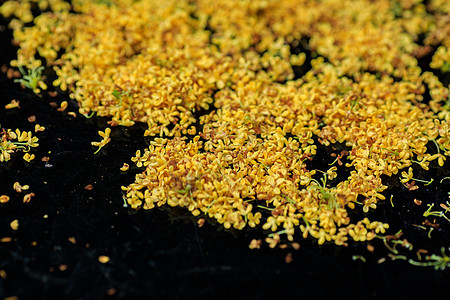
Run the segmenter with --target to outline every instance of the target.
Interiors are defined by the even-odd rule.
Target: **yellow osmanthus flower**
[[[19,106],[20,102],[17,100],[12,100],[9,104],[5,105],[5,109],[20,108],[20,104]]]
[[[251,249],[260,249],[261,247],[262,241],[260,240],[254,239],[250,242],[249,247]]]
[[[411,180],[413,176],[413,171],[412,167],[409,167],[408,169],[408,173],[407,173],[404,171],[403,170],[401,174],[402,178],[400,181],[403,183],[405,183]]]
[[[61,104],[60,108],[56,109],[59,111],[61,111],[61,112],[66,110],[68,106],[68,102],[66,101],[62,101]]]
[[[23,191],[25,191],[29,189],[29,185],[22,185],[18,182],[16,182],[13,184],[13,188],[16,192],[21,193]]]
[[[29,153],[25,153],[23,157],[24,160],[28,162],[30,162],[35,159],[35,155],[33,154],[30,155]]]
[[[18,230],[19,226],[19,222],[16,218],[15,220],[13,220],[10,224],[11,229],[16,230]]]
[[[105,145],[109,143],[111,139],[110,136],[111,130],[110,128],[106,128],[104,132],[100,131],[98,131],[98,133],[103,139],[99,142],[92,142],[90,143],[94,146],[100,147],[93,153],[95,154],[99,152]]]
[[[28,203],[30,202],[32,197],[36,196],[35,195],[34,193],[29,193],[25,195],[24,195],[23,199],[23,203]]]
[[[9,196],[5,195],[0,195],[0,203],[5,203],[9,202],[10,198]]]
[[[102,255],[98,257],[98,259],[100,263],[104,264],[110,261],[110,257],[105,255]]]
[[[35,127],[35,132],[41,132],[45,130],[45,127],[38,124],[36,124]]]

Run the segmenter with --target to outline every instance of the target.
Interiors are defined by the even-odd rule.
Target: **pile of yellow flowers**
[[[420,69],[417,60],[437,47],[429,67],[443,73],[450,71],[450,1],[430,0],[427,5],[417,0],[390,1],[348,0],[190,0],[119,0],[97,1],[23,0],[8,1],[1,6],[0,13],[12,19],[10,27],[14,29],[14,39],[20,47],[12,66],[34,70],[43,66],[54,71],[58,78],[52,83],[78,101],[81,114],[111,117],[111,125],[131,126],[138,121],[149,125],[144,135],[154,137],[148,149],[138,150],[131,160],[143,170],[130,185],[122,187],[129,205],[136,209],[167,205],[185,207],[195,215],[205,214],[227,228],[261,227],[293,241],[295,232],[316,238],[319,244],[329,241],[345,246],[349,238],[355,241],[366,241],[385,231],[389,225],[376,221],[350,219],[348,212],[360,203],[365,213],[376,208],[379,201],[385,199],[383,176],[401,175],[401,182],[406,184],[413,179],[413,167],[427,170],[434,160],[442,167],[450,153],[450,101],[449,86],[445,86],[434,73]],[[335,149],[348,149],[333,152],[333,164],[322,170],[308,169],[309,161],[316,159],[317,143]],[[348,177],[339,181],[338,171],[350,170]],[[35,86],[44,87],[45,77],[35,79]],[[37,7],[43,12],[34,18],[30,11]],[[304,65],[312,52],[310,70]],[[423,102],[427,92],[432,98]]]

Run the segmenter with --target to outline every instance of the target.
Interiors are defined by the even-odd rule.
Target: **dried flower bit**
[[[417,183],[413,180],[410,182],[403,183],[405,184],[403,185],[409,189],[407,190],[413,191],[418,189],[420,188],[416,185],[414,184]]]
[[[109,288],[106,292],[106,293],[108,296],[112,296],[116,294],[117,291],[116,288],[113,287]]]
[[[445,212],[443,213],[448,213],[446,212],[450,211],[450,204],[448,200],[446,203],[447,204],[441,203],[440,204],[441,208],[445,209]]]
[[[36,116],[34,115],[32,115],[27,118],[28,122],[32,123],[36,121]]]
[[[60,264],[62,265],[58,265],[60,266],[58,267],[61,272],[63,272],[67,270],[68,269],[68,265],[64,264]]]
[[[280,249],[287,249],[288,248],[288,244],[284,243],[283,244],[279,244],[278,247]]]
[[[205,219],[204,218],[200,218],[199,220],[198,218],[197,224],[199,228],[203,227],[205,223]]]
[[[291,245],[294,250],[299,250],[301,247],[299,243],[297,242],[293,242]]]
[[[422,200],[416,199],[415,197],[414,202],[415,204],[419,206],[423,203]]]
[[[419,249],[416,251],[416,255],[419,261],[423,260],[422,259],[421,254],[426,254],[430,251],[423,249]]]
[[[288,252],[285,257],[285,263],[289,264],[293,262],[294,261],[293,256],[291,252]]]
[[[20,108],[20,104],[19,106],[20,102],[19,101],[14,99],[15,100],[12,100],[9,104],[5,105],[5,109],[7,109]]]

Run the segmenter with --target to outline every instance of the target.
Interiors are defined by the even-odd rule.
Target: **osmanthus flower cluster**
[[[32,135],[32,132],[20,131],[18,128],[14,131],[0,127],[2,131],[0,131],[0,162],[5,162],[11,160],[11,154],[18,152],[25,152],[24,159],[29,162],[35,157],[34,154],[30,154],[28,153],[33,147],[37,147],[39,139],[35,136]]]
[[[260,228],[272,232],[270,243],[275,245],[282,235],[292,241],[296,235],[311,236],[321,244],[327,241],[346,246],[350,237],[353,241],[367,241],[385,232],[389,225],[376,221],[351,219],[348,211],[361,204],[364,213],[377,208],[377,203],[385,198],[386,185],[381,178],[402,175],[401,182],[408,185],[418,167],[428,171],[431,161],[443,166],[450,153],[450,90],[432,72],[423,72],[416,61],[437,47],[429,67],[445,72],[450,38],[448,32],[449,1],[431,0],[426,6],[420,1],[361,0],[353,1],[330,0],[318,1],[296,0],[262,1],[238,0],[155,1],[110,0],[107,5],[91,1],[75,0],[68,6],[57,0],[6,1],[0,10],[3,15],[17,17],[10,23],[19,47],[17,59],[11,65],[31,69],[42,66],[41,56],[58,77],[53,83],[80,103],[80,113],[111,117],[111,125],[131,126],[137,122],[147,123],[146,135],[154,138],[149,148],[138,150],[132,160],[142,171],[130,185],[122,187],[128,205],[136,209],[166,205],[185,207],[195,216],[206,215],[228,228]],[[320,170],[310,168],[309,161],[316,159],[318,143],[327,147],[341,144],[347,150],[334,153],[336,162]],[[27,11],[37,5],[47,11],[30,21]],[[95,145],[102,147],[109,141],[109,129],[102,134],[103,140]],[[422,102],[427,91],[431,97],[429,103]],[[310,70],[303,64],[310,55]],[[348,176],[339,173],[346,168]]]

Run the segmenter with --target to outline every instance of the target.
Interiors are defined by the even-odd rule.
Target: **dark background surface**
[[[228,231],[208,220],[202,228],[197,227],[197,219],[181,209],[156,208],[150,211],[134,211],[123,207],[121,186],[130,184],[138,170],[132,168],[126,174],[118,170],[124,162],[129,163],[136,150],[147,146],[143,136],[144,127],[139,125],[132,128],[113,127],[111,143],[96,155],[90,142],[100,140],[96,130],[105,130],[107,119],[86,119],[79,115],[75,118],[66,113],[78,109],[73,101],[65,112],[58,111],[50,102],[59,103],[69,98],[65,95],[36,97],[31,91],[23,90],[3,73],[0,76],[0,123],[3,128],[33,130],[35,123],[28,122],[27,117],[36,115],[36,122],[46,127],[45,131],[38,134],[40,147],[32,152],[37,156],[33,162],[26,163],[19,152],[7,163],[0,163],[0,194],[7,194],[12,198],[7,204],[0,204],[0,238],[11,237],[13,241],[0,243],[0,270],[6,271],[6,278],[0,278],[0,297],[17,296],[21,299],[53,299],[154,298],[199,299],[206,297],[248,299],[331,297],[358,299],[377,298],[400,299],[426,297],[433,299],[448,299],[450,290],[450,270],[439,271],[429,268],[411,266],[407,262],[388,259],[382,264],[377,263],[378,259],[386,256],[387,250],[379,239],[370,243],[375,246],[375,253],[367,252],[365,243],[353,244],[346,248],[330,245],[318,246],[315,241],[297,237],[302,249],[269,249],[265,244],[260,250],[249,250],[248,245],[252,238],[264,238],[263,233],[258,231]],[[387,194],[394,194],[394,209],[388,201],[379,204],[377,211],[367,215],[373,220],[387,221],[391,224],[390,235],[402,228],[406,238],[416,247],[428,249],[433,253],[440,253],[440,246],[450,246],[448,225],[432,232],[432,239],[427,238],[427,233],[411,225],[421,223],[424,206],[418,207],[411,201],[416,197],[427,203],[448,199],[449,184],[445,182],[426,186],[413,193],[402,187],[392,188]],[[0,66],[8,63],[14,56],[15,50],[10,44],[11,34],[5,27],[5,20],[0,20],[3,29],[0,33]],[[37,194],[29,203],[22,203],[23,196],[12,190],[15,181],[30,185],[30,192]],[[20,109],[5,110],[4,106],[14,98],[20,101]],[[99,255],[108,255],[111,260],[103,265],[98,260]],[[19,219],[19,230],[13,231],[9,225],[15,219]],[[353,261],[351,255],[363,255],[368,262]],[[293,263],[285,263],[285,255],[290,252],[293,256]],[[433,169],[438,179],[448,176]],[[50,158],[48,163],[40,161],[44,155]],[[93,191],[83,188],[89,184],[93,185]],[[357,216],[363,217],[359,207]],[[75,244],[68,240],[75,237]]]

